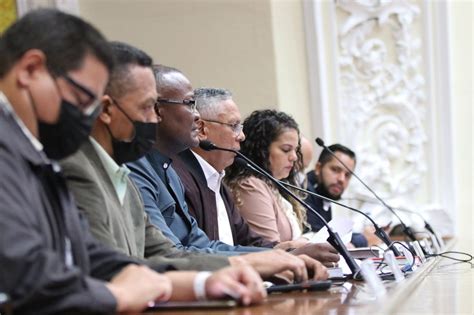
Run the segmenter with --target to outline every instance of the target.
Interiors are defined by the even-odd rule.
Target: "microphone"
[[[399,211],[406,212],[416,215],[422,219],[424,223],[424,228],[432,234],[433,234],[437,242],[441,249],[444,246],[443,243],[438,235],[434,230],[430,224],[424,217],[422,214],[416,211],[410,209],[397,207],[392,207],[391,205],[392,209],[395,209]],[[354,200],[362,202],[375,203],[379,203],[374,201],[373,199],[358,198],[348,198],[344,200]]]
[[[400,222],[403,228],[403,232],[413,241],[417,241],[415,234],[411,228],[407,226],[392,208],[381,198],[360,178],[346,165],[341,160],[332,150],[325,145],[323,140],[319,137],[314,140],[318,145],[322,147],[326,150],[343,165],[343,167],[361,183],[362,183],[364,187],[368,189],[389,211],[395,215]]]
[[[337,232],[334,232],[322,216],[305,202],[299,198],[291,191],[286,187],[280,183],[280,181],[275,178],[243,154],[236,150],[218,147],[209,141],[205,140],[206,141],[200,141],[199,145],[202,149],[207,151],[218,150],[232,152],[247,162],[247,165],[251,166],[251,169],[257,171],[270,180],[282,190],[284,191],[304,207],[317,215],[322,221],[326,227],[329,235],[327,240],[343,257],[351,271],[354,279],[361,280],[360,268],[348,251]]]
[[[424,224],[424,228],[434,235],[435,238],[438,244],[441,248],[444,246],[438,235],[431,226],[428,221],[426,221],[424,217],[419,213],[416,211],[408,209],[402,208],[393,208],[395,209],[417,215],[418,216],[423,220]]]
[[[305,193],[312,195],[350,210],[358,213],[362,215],[368,219],[372,224],[375,228],[374,234],[387,245],[387,247],[393,251],[396,256],[403,256],[397,248],[393,244],[386,232],[367,214],[360,210],[349,206],[332,199],[302,188],[282,181],[279,182],[286,186]]]
[[[199,142],[199,147],[204,150],[206,151],[219,150],[227,151],[232,152],[236,151],[236,150],[221,148],[218,147],[213,143],[207,140],[203,140]]]

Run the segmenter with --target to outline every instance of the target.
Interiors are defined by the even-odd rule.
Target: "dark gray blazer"
[[[223,256],[192,253],[177,249],[172,242],[165,237],[160,230],[150,223],[144,211],[143,203],[137,189],[129,178],[123,205],[119,201],[112,183],[92,143],[88,140],[77,153],[61,162],[67,181],[68,186],[74,194],[78,208],[85,213],[91,227],[91,232],[98,240],[131,256],[141,259],[145,258],[154,265],[163,263],[172,265],[181,270],[214,270],[229,265],[228,259]]]
[[[116,306],[116,300],[104,284],[127,265],[138,261],[105,246],[93,238],[88,229],[86,220],[80,216],[58,166],[46,158],[43,152],[36,150],[15,121],[2,102],[0,93],[0,273],[0,290],[8,294],[11,298],[14,314],[114,313]]]

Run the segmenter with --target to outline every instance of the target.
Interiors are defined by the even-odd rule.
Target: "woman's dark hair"
[[[245,120],[243,124],[243,131],[246,138],[241,144],[241,152],[252,160],[258,165],[271,174],[270,165],[270,146],[281,134],[289,129],[293,129],[297,131],[299,138],[299,129],[298,125],[294,119],[286,113],[274,110],[258,110],[251,113]],[[246,177],[253,176],[260,178],[272,187],[277,188],[272,182],[263,176],[239,165],[235,163],[226,169],[225,181],[236,197],[236,202],[238,206],[240,202],[237,189],[235,189],[240,181]],[[303,169],[301,147],[299,139],[296,151],[297,159],[288,177],[282,180],[297,186],[296,174]],[[300,205],[284,192],[280,192],[293,206],[295,212],[301,224],[305,221],[305,212]]]

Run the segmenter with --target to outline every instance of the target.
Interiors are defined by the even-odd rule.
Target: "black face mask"
[[[132,121],[134,127],[135,133],[134,138],[129,142],[122,141],[115,139],[112,135],[112,141],[114,155],[114,159],[118,165],[140,159],[142,157],[151,149],[155,142],[156,132],[157,123],[145,123],[136,121]]]
[[[108,128],[110,134],[112,138],[112,142],[114,159],[118,165],[137,160],[144,156],[153,146],[155,142],[157,123],[146,123],[132,120],[123,110],[115,100],[114,102],[119,109],[133,125],[134,131],[134,135],[132,140],[128,142],[126,141],[116,139]]]
[[[88,138],[95,120],[100,112],[100,106],[97,107],[91,115],[84,115],[78,107],[71,103],[63,99],[61,102],[60,115],[57,122],[51,124],[38,121],[39,135],[40,141],[44,147],[44,151],[49,158],[56,160],[62,159],[76,152],[84,141]]]

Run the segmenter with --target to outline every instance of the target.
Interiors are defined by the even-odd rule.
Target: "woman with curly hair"
[[[235,164],[226,169],[224,180],[233,193],[235,201],[242,215],[247,221],[253,230],[270,241],[282,242],[296,240],[307,243],[307,239],[301,238],[306,219],[304,208],[284,192],[279,190],[271,181],[247,168]],[[246,140],[242,142],[240,151],[276,178],[297,185],[297,174],[302,168],[302,155],[300,149],[300,139],[298,126],[294,119],[285,113],[273,110],[257,110],[244,120],[243,131],[246,136]]]

